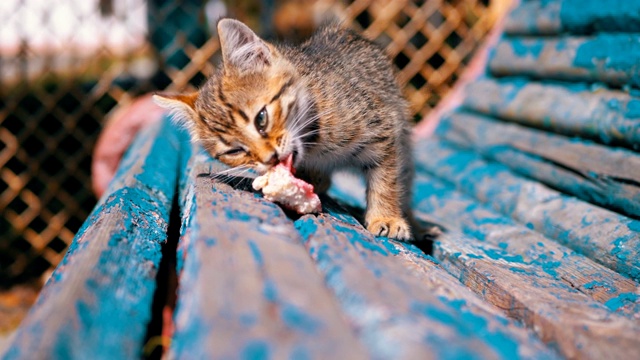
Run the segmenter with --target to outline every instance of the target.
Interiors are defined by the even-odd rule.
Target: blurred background
[[[112,111],[120,105],[129,103],[138,95],[162,89],[180,91],[200,86],[214,68],[220,50],[214,31],[216,20],[223,15],[238,18],[269,40],[303,41],[325,20],[338,19],[383,46],[397,67],[399,79],[412,106],[415,122],[424,117],[451,89],[496,18],[506,0],[343,0],[240,0],[236,1],[204,0],[169,1],[165,0],[1,0],[0,5],[0,198],[0,340],[16,327],[36,297],[44,279],[63,257],[69,243],[97,201],[91,190],[90,172],[91,154],[97,137]]]

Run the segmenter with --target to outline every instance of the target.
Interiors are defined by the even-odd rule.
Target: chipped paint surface
[[[636,1],[622,0],[608,0],[605,7],[600,0],[590,0],[568,1],[561,1],[560,17],[563,29],[570,32],[585,33],[594,31],[603,32],[609,31],[612,32],[640,32],[640,2]]]
[[[487,205],[480,204],[473,198],[457,192],[454,187],[438,179],[423,173],[416,180],[416,193],[421,194],[420,199],[414,204],[418,214],[426,213],[453,228],[459,229],[468,235],[477,239],[481,242],[491,244],[500,249],[487,248],[480,254],[472,255],[494,260],[503,260],[516,264],[529,265],[541,272],[545,272],[562,283],[568,282],[571,289],[576,289],[597,301],[603,303],[625,292],[637,290],[637,284],[613,271],[597,264],[591,260],[537,233],[505,216],[494,211]],[[621,313],[632,318],[640,309],[640,303],[626,309]],[[609,289],[583,286],[595,280],[605,283]]]
[[[439,123],[436,133],[438,140],[425,141],[417,147],[418,176],[415,205],[419,215],[443,224],[451,231],[441,237],[435,248],[435,255],[446,269],[477,293],[521,320],[568,358],[638,357],[638,331],[640,262],[640,235],[637,218],[640,214],[640,158],[636,152],[614,147],[623,146],[637,151],[640,141],[640,105],[637,88],[640,84],[640,40],[637,35],[640,23],[640,2],[612,1],[604,7],[601,1],[546,1],[523,1],[506,22],[506,35],[492,53],[487,76],[468,86],[462,108]],[[620,33],[589,33],[595,30],[615,31]],[[610,146],[595,144],[587,140],[593,140]],[[538,37],[532,35],[561,35]]]
[[[460,112],[443,119],[439,127],[436,131],[438,135],[462,147],[473,149],[488,158],[503,163],[519,174],[532,178],[599,205],[633,216],[640,216],[640,188],[634,181],[640,177],[640,155],[632,151],[619,148],[611,148],[583,140],[561,136],[527,128],[514,124],[506,124],[495,119],[467,112]]]
[[[417,166],[430,173],[448,181],[457,189],[475,198],[479,201],[560,243],[577,251],[610,268],[637,280],[640,276],[640,234],[636,228],[637,221],[560,193],[532,180],[513,174],[506,166],[493,162],[489,162],[473,151],[461,149],[453,144],[441,141],[431,141],[418,145]]]
[[[350,327],[342,318],[337,306],[302,245],[292,222],[276,204],[267,201],[241,183],[226,179],[217,179],[212,175],[223,169],[220,164],[206,155],[199,147],[194,150],[187,165],[185,187],[181,189],[183,226],[179,246],[181,259],[179,299],[175,314],[175,333],[170,355],[180,358],[213,358],[241,356],[247,358],[294,358],[308,356],[314,358],[365,358],[365,351],[355,338]]]
[[[601,72],[604,74],[614,74],[627,84],[636,86],[640,86],[640,42],[640,38],[635,34],[601,34],[588,41],[586,41],[577,48],[573,64],[578,67]],[[636,8],[640,8],[637,4]]]
[[[328,285],[335,293],[346,315],[367,347],[371,349],[374,358],[408,358],[433,357],[443,359],[472,358],[553,358],[554,354],[541,349],[538,344],[529,349],[521,340],[527,336],[506,319],[484,311],[476,307],[474,297],[451,296],[452,288],[458,290],[455,283],[431,259],[414,248],[382,237],[375,238],[353,219],[347,220],[344,210],[326,200],[322,203],[328,213],[318,216],[305,216],[296,221],[296,227],[301,234],[310,254],[316,262]],[[404,263],[408,257],[431,268],[428,272],[418,277]],[[438,285],[446,295],[439,295],[425,285],[433,283],[433,277],[439,277]],[[443,343],[455,343],[457,346],[442,346]],[[338,187],[332,190],[337,194],[342,193]]]
[[[460,281],[488,300],[506,310],[509,315],[522,321],[537,332],[549,345],[554,347],[565,357],[580,357],[597,359],[607,355],[616,358],[626,358],[640,352],[640,345],[637,341],[640,331],[636,321],[611,312],[610,306],[594,301],[535,265],[523,264],[517,259],[513,259],[510,254],[500,249],[452,231],[442,236],[435,249],[435,253],[448,271],[458,277]]]
[[[589,37],[506,37],[497,45],[489,62],[489,69],[493,75],[504,76],[530,76],[549,79],[587,81],[594,82],[598,81],[617,86],[640,86],[640,63],[636,60],[640,59],[640,40],[636,34],[609,34],[604,33]]]
[[[535,82],[520,78],[506,78],[502,79],[485,79],[472,83],[467,87],[464,105],[468,109],[526,125],[574,136],[578,135],[608,144],[619,144],[632,148],[640,146],[640,127],[638,123],[640,116],[640,98],[622,91],[593,88],[584,83],[550,82],[551,81]]]
[[[166,123],[139,136],[121,164],[117,177],[80,232],[17,336],[7,358],[140,358],[169,211],[177,183],[180,190],[181,229],[177,265],[181,280],[170,356],[181,358],[305,359],[314,358],[557,359],[551,347],[567,358],[635,358],[640,350],[639,305],[640,251],[637,186],[638,154],[498,122],[476,112],[548,131],[586,137],[603,143],[634,148],[639,142],[640,101],[638,97],[640,47],[638,37],[623,32],[638,30],[640,2],[613,1],[603,9],[600,1],[524,1],[507,28],[513,34],[557,34],[562,31],[584,33],[596,29],[615,30],[623,33],[551,37],[506,37],[496,48],[489,67],[492,74],[513,76],[499,80],[487,78],[469,86],[465,109],[442,122],[437,133],[440,140],[421,143],[417,149],[418,176],[414,202],[418,215],[444,225],[449,231],[436,242],[434,258],[410,245],[372,236],[347,212],[327,199],[327,212],[294,219],[241,184],[211,177],[221,166],[200,149],[187,146],[189,137]],[[363,206],[363,185],[357,178],[345,188],[333,187],[330,194],[357,208]],[[627,216],[590,204],[587,200],[632,216]],[[570,197],[541,183],[577,196]],[[623,89],[607,90],[607,83]]]
[[[588,34],[595,31],[604,32],[640,32],[640,3],[636,1],[624,0],[611,0],[606,2],[606,7],[601,0],[543,0],[541,1],[521,1],[519,6],[508,16],[505,32],[510,35],[557,35],[564,32],[571,32],[575,34]]]
[[[155,277],[161,254],[161,245],[165,240],[171,203],[177,181],[178,143],[174,127],[165,121],[141,134],[129,150],[114,180],[106,193],[76,236],[66,255],[43,290],[37,303],[20,328],[12,347],[6,355],[7,359],[50,358],[90,358],[94,359],[133,358],[141,356],[146,327],[151,315],[151,304],[155,287]]]

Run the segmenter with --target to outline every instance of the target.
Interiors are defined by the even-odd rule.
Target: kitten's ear
[[[251,29],[241,22],[233,19],[221,19],[217,25],[218,32],[221,44],[224,66],[232,66],[242,71],[253,70],[258,70],[265,66],[269,66],[272,60],[272,55],[269,46],[254,33]]]
[[[152,96],[153,101],[158,105],[170,111],[176,121],[190,129],[192,128],[197,114],[195,108],[195,102],[198,97],[197,91],[189,94],[180,94],[158,93]]]

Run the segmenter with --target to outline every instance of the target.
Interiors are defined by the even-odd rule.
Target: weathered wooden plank
[[[535,264],[523,264],[520,257],[508,253],[499,248],[451,233],[442,236],[435,246],[435,256],[442,261],[443,266],[463,283],[486,300],[504,310],[512,317],[522,321],[536,332],[542,340],[557,348],[566,358],[601,359],[605,358],[620,359],[628,359],[637,358],[640,353],[640,329],[637,322],[613,313],[604,305],[589,299],[586,295],[575,290],[568,284],[557,280]]]
[[[522,1],[516,8],[507,15],[504,25],[504,33],[511,35],[553,35],[562,32],[563,27],[560,15],[561,9],[561,1]]]
[[[534,178],[570,194],[605,207],[633,216],[640,216],[640,155],[628,150],[609,148],[586,141],[582,141],[527,128],[514,124],[501,123],[484,116],[458,112],[443,120],[436,132],[442,137],[463,147],[470,147],[484,156],[501,162],[520,174]]]
[[[640,222],[610,211],[562,194],[539,183],[515,175],[504,165],[483,160],[481,156],[473,151],[463,150],[445,142],[432,140],[422,142],[417,145],[416,162],[419,171],[425,171],[454,184],[457,189],[466,193],[506,215],[567,246],[616,271],[639,281],[640,277]]]
[[[591,37],[535,38],[505,38],[497,46],[489,62],[489,70],[496,76],[515,75],[524,75],[542,78],[551,78],[563,80],[599,81],[618,86],[640,86],[640,42],[636,34],[609,34],[604,33]]]
[[[328,212],[318,216],[308,215],[296,220],[296,226],[301,233],[311,255],[317,263],[329,286],[335,293],[345,313],[364,343],[371,351],[374,358],[388,359],[443,358],[555,358],[554,354],[539,343],[535,338],[509,320],[497,309],[483,302],[444,271],[429,257],[414,247],[383,238],[375,238],[346,212],[325,199],[322,207]],[[446,342],[455,346],[443,346]]]
[[[640,344],[634,340],[640,330],[635,322],[621,315],[613,313],[624,300],[634,294],[624,294],[604,304],[597,302],[568,283],[551,275],[557,267],[534,262],[526,263],[523,256],[507,252],[500,246],[491,246],[483,241],[459,234],[454,225],[446,223],[453,218],[457,218],[465,210],[460,210],[455,214],[439,214],[424,206],[424,200],[438,195],[441,189],[433,193],[417,187],[414,208],[422,218],[424,210],[429,211],[428,220],[448,225],[449,231],[438,239],[435,253],[447,270],[484,299],[507,312],[509,316],[521,321],[536,332],[542,340],[557,348],[565,356],[599,359],[606,354],[609,358],[624,358],[635,357],[638,353]],[[361,192],[356,182],[350,182],[348,189],[334,190],[335,194],[351,194]],[[435,201],[444,206],[453,199],[439,199]],[[509,244],[515,243],[519,237],[512,233],[513,240]],[[358,196],[350,198],[354,202],[358,201]],[[592,284],[585,287],[594,287],[599,285]],[[419,179],[418,186],[423,182]]]
[[[416,182],[416,193],[421,194],[421,200],[416,203],[415,210],[417,214],[428,214],[444,221],[448,227],[460,229],[467,235],[478,238],[483,242],[500,248],[518,257],[522,263],[537,265],[558,281],[568,283],[575,289],[604,304],[617,299],[632,297],[629,301],[621,302],[619,307],[613,310],[626,316],[633,317],[640,313],[640,297],[634,296],[640,289],[637,283],[597,263],[586,257],[567,248],[496,212],[488,206],[477,203],[475,199],[455,191],[453,187],[434,177],[421,173]]]
[[[206,155],[199,151],[195,156],[188,183],[181,196],[185,197],[184,229],[180,242],[182,258],[177,308],[175,316],[175,333],[170,355],[179,358],[317,358],[321,359],[342,358],[357,359],[367,357],[365,351],[344,319],[335,300],[318,273],[291,221],[278,206],[237,185],[238,189],[207,175],[222,169]]]
[[[598,31],[617,32],[640,32],[640,2],[627,0],[607,0],[606,5],[600,0],[541,0],[539,1],[522,1],[518,7],[507,17],[504,30],[507,35],[553,35],[565,32],[584,34]]]
[[[479,112],[526,125],[574,136],[578,135],[583,137],[595,139],[607,144],[618,144],[638,149],[640,145],[640,97],[633,96],[626,92],[610,90],[600,87],[595,87],[582,83],[539,83],[520,78],[492,79],[485,78],[468,85],[465,92],[464,107]]]
[[[11,347],[6,354],[5,359],[45,359],[49,358],[108,359],[118,358],[124,359],[141,357],[144,338],[151,315],[151,306],[156,285],[155,278],[161,256],[161,244],[165,242],[170,210],[177,182],[178,154],[181,141],[179,132],[166,120],[145,130],[136,139],[124,158],[113,182],[78,233],[63,260],[57,267],[30,313],[20,327]]]

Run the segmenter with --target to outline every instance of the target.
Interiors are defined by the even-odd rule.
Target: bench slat
[[[416,162],[418,168],[433,174],[454,184],[460,190],[491,206],[496,210],[575,250],[612,269],[640,281],[640,222],[562,194],[539,183],[515,175],[504,165],[483,160],[481,156],[474,152],[460,149],[448,143],[433,140],[421,142],[417,147]]]
[[[567,32],[584,34],[594,31],[630,32],[640,32],[640,2],[631,0],[608,0],[605,5],[601,0],[539,0],[535,1],[523,1],[507,18],[504,30],[507,35],[552,35]]]
[[[414,270],[414,274],[418,275],[425,286],[444,303],[457,309],[459,314],[469,323],[476,323],[480,327],[473,329],[477,332],[482,332],[496,325],[489,322],[489,327],[484,321],[479,319],[488,317],[495,321],[496,320],[509,330],[510,337],[517,339],[519,344],[518,355],[521,358],[533,359],[539,357],[546,359],[554,359],[558,357],[557,353],[549,348],[545,348],[537,337],[532,335],[533,331],[519,328],[522,325],[515,320],[506,316],[503,310],[491,304],[473,292],[450,274],[432,257],[421,256],[415,251],[411,251],[412,245],[400,244],[399,249],[403,256],[402,261],[405,266]],[[511,327],[515,321],[518,328]],[[495,343],[496,338],[491,335]],[[498,330],[503,326],[497,326]]]
[[[464,106],[469,109],[515,122],[570,135],[597,139],[602,142],[618,144],[638,148],[640,144],[640,98],[624,92],[590,87],[586,84],[561,83],[539,83],[521,79],[483,79],[470,84],[465,91]]]
[[[177,181],[178,155],[181,141],[180,133],[166,120],[145,130],[138,136],[125,156],[113,181],[98,204],[77,234],[67,253],[42,291],[38,300],[18,330],[15,340],[6,355],[7,359],[75,358],[83,359],[141,358],[144,339],[151,316],[152,303],[156,284],[156,275],[161,256],[161,244],[165,242],[171,206]]]
[[[635,358],[640,351],[640,344],[637,340],[640,335],[640,329],[634,321],[610,312],[608,308],[602,304],[592,301],[585,295],[572,289],[569,285],[559,281],[535,265],[522,264],[520,258],[507,253],[498,248],[456,234],[445,234],[435,246],[435,256],[441,260],[446,269],[456,276],[471,289],[493,304],[505,310],[510,316],[520,320],[536,331],[542,340],[556,347],[565,357],[591,359],[615,358],[620,359]]]
[[[342,315],[331,293],[325,286],[292,223],[277,205],[266,201],[249,191],[236,190],[222,181],[214,180],[208,174],[215,173],[223,168],[197,152],[190,174],[190,180],[182,196],[191,197],[184,202],[191,205],[185,213],[183,235],[180,241],[183,260],[175,321],[176,332],[171,347],[172,356],[179,358],[325,358],[365,358],[365,352]]]
[[[499,42],[489,62],[489,68],[492,74],[499,76],[525,75],[549,79],[588,81],[594,82],[599,81],[618,86],[640,86],[640,42],[637,34],[599,34],[593,37],[535,38],[506,38]]]
[[[497,247],[517,257],[521,263],[539,266],[559,282],[570,283],[572,288],[603,304],[617,303],[616,299],[634,294],[639,290],[637,283],[551,240],[525,227],[460,193],[438,179],[421,173],[416,182],[416,188],[423,198],[416,206],[417,214],[423,213],[436,218],[449,226],[460,230],[469,236],[477,238],[483,242]],[[621,306],[611,310],[632,318],[640,311],[640,297],[635,297],[626,302],[621,302]]]
[[[488,307],[477,298],[420,251],[410,246],[383,238],[375,238],[342,209],[325,200],[322,205],[327,213],[317,216],[305,216],[295,222],[311,254],[329,286],[335,293],[351,323],[355,325],[358,333],[375,358],[447,358],[454,357],[513,358],[517,357],[552,358],[556,356],[493,307]],[[442,346],[443,343],[455,343],[456,347]]]
[[[522,127],[518,125],[501,123],[484,116],[467,113],[456,113],[444,119],[436,131],[442,137],[463,147],[471,147],[484,156],[499,161],[519,173],[553,186],[578,197],[632,216],[640,216],[640,187],[637,182],[640,177],[640,155],[630,151],[610,148],[585,141],[581,141]]]
[[[538,333],[545,342],[557,346],[565,356],[574,356],[578,354],[587,358],[596,358],[609,354],[608,356],[633,356],[638,350],[638,344],[633,339],[640,330],[632,320],[612,312],[620,307],[616,304],[626,304],[630,294],[625,293],[613,298],[607,303],[598,303],[575,289],[567,282],[557,279],[546,271],[552,270],[548,265],[546,270],[541,264],[525,264],[520,257],[506,253],[503,249],[485,244],[480,247],[485,250],[471,252],[472,259],[484,256],[487,262],[478,269],[472,266],[463,269],[451,266],[445,257],[441,257],[450,272],[460,278],[462,282],[491,303],[505,310],[512,316],[524,322]],[[351,181],[348,186],[342,189],[334,189],[344,184],[334,184],[333,194],[340,195],[345,192],[350,201],[357,204],[360,197],[352,195],[359,192],[357,181]],[[453,251],[450,241],[455,231],[439,240],[437,247],[444,255],[443,248],[455,257],[465,253],[458,243]],[[466,238],[465,242],[473,247],[479,240]],[[506,266],[505,260],[517,260],[514,265]],[[518,277],[522,271],[530,273],[525,279]],[[455,217],[466,210],[458,209]],[[416,192],[421,194],[420,198],[427,195],[423,192]],[[430,218],[436,222],[443,219]],[[596,283],[586,287],[597,287]],[[469,273],[477,277],[463,275]],[[537,282],[542,280],[543,286]],[[506,275],[513,272],[513,276]]]

